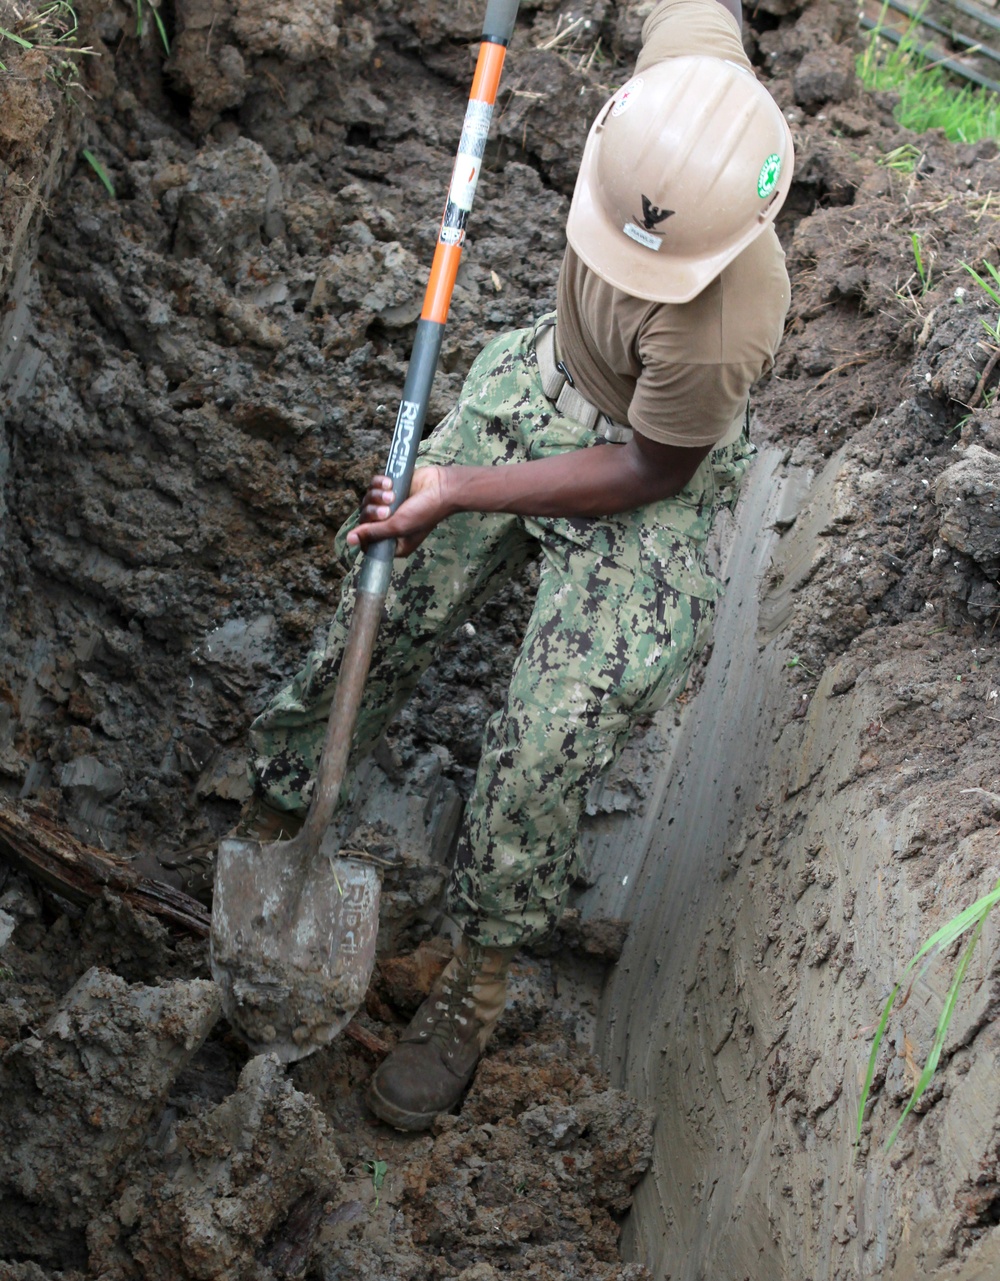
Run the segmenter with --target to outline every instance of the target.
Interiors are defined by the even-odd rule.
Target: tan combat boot
[[[136,862],[136,869],[157,879],[162,878],[162,868],[170,873],[168,881],[207,906],[211,906],[214,877],[215,858],[219,841],[217,839],[187,847],[172,854]],[[258,841],[263,844],[289,839],[298,833],[304,822],[304,816],[275,809],[256,794],[247,803],[235,827],[227,836]]]
[[[416,1131],[428,1128],[438,1114],[452,1110],[459,1100],[506,1002],[507,971],[515,949],[490,949],[471,943],[463,936],[454,955],[391,1053],[375,1073],[368,1091],[368,1104],[381,1120],[401,1130]]]

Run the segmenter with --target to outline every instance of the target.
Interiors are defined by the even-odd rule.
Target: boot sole
[[[437,1116],[442,1115],[441,1111],[425,1113],[408,1111],[390,1102],[378,1093],[374,1081],[369,1086],[367,1097],[368,1105],[379,1119],[400,1131],[407,1132],[419,1132],[430,1128]]]

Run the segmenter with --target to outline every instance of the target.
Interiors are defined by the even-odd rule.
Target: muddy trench
[[[230,829],[244,799],[247,723],[327,626],[344,572],[332,540],[388,448],[483,19],[473,3],[173,0],[160,8],[172,51],[126,0],[86,0],[75,71],[45,51],[2,48],[0,135],[0,602],[0,1278],[18,1281],[181,1278],[486,1281],[499,1277],[752,1281],[1000,1275],[1000,1140],[997,925],[989,918],[961,991],[935,1079],[891,1149],[884,1147],[925,1061],[955,964],[955,949],[929,967],[892,1013],[857,1145],[854,1122],[875,1024],[900,969],[932,932],[998,881],[1000,446],[994,306],[961,266],[998,261],[998,147],[909,134],[854,78],[855,7],[837,0],[762,0],[744,22],[744,43],[796,136],[796,179],[779,226],[792,280],[792,306],[777,366],[754,400],[757,457],[735,517],[718,532],[717,561],[727,587],[712,648],[679,701],[642,729],[588,803],[582,877],[555,939],[517,959],[513,999],[460,1111],[417,1138],[381,1127],[363,1105],[364,1086],[451,951],[439,896],[486,719],[499,703],[532,602],[531,568],[451,638],[355,783],[336,838],[390,847],[375,978],[350,1034],[291,1068],[251,1055],[225,1024],[208,970],[204,916],[136,895],[137,871]],[[443,417],[483,342],[552,308],[572,185],[590,118],[632,67],[649,2],[524,0],[508,60],[428,418]],[[75,871],[72,886],[39,876],[39,851],[58,848]]]

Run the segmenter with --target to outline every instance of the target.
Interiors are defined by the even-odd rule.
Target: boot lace
[[[461,1030],[469,1025],[475,1004],[471,991],[473,978],[471,968],[466,964],[462,964],[458,973],[442,980],[439,996],[426,1019],[427,1026],[420,1033],[422,1040],[437,1046],[446,1058],[454,1058],[454,1042],[461,1040]]]

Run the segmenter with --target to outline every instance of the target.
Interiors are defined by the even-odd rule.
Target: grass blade
[[[926,1089],[937,1067],[957,1001],[959,990],[989,912],[1000,900],[1000,880],[992,890],[964,909],[930,936],[907,965],[885,1004],[874,1037],[858,1108],[855,1143],[860,1140],[865,1110],[874,1077],[877,1058],[892,1011],[906,978],[923,959],[927,958],[913,982],[917,981],[926,971],[933,959],[931,954],[949,945],[972,927],[975,931],[959,961],[936,1030],[932,1048],[917,1084],[886,1145],[887,1149],[892,1146],[904,1120]]]
[[[865,1108],[870,1092],[874,1076],[877,1058],[892,1009],[901,989],[901,984],[897,982],[884,1008],[876,1030],[869,1059],[865,1081],[861,1092],[858,1113],[855,1140],[855,1144],[860,1140]]]
[[[961,265],[989,297],[1000,306],[1000,292],[995,288],[971,266],[963,261]],[[1000,284],[1000,276],[992,264],[986,263],[985,265],[993,275],[999,286]]]
[[[10,31],[4,28],[0,27],[0,36],[8,39],[25,49],[32,49],[34,46],[30,41],[26,40]]]
[[[911,245],[918,276],[920,280],[922,288],[922,293],[926,293],[930,285],[930,278],[929,273],[925,269],[923,258],[921,250],[920,238],[918,232],[911,232]]]
[[[980,917],[985,915],[1000,899],[1000,881],[994,889],[970,905],[934,933],[924,944],[904,969],[904,976],[912,970],[922,957],[932,950],[946,947],[968,929],[977,923]]]
[[[154,20],[160,35],[163,45],[168,56],[171,52],[169,40],[158,8],[154,7],[153,12]]]
[[[91,151],[84,149],[82,152],[83,157],[90,165],[112,198],[116,198],[116,192],[113,184],[111,180],[103,166],[97,158]]]
[[[975,927],[972,938],[964,950],[954,975],[936,1030],[931,1050],[919,1079],[886,1144],[887,1150],[894,1143],[905,1120],[925,1091],[937,1068],[957,1000],[960,987],[981,934],[985,919],[985,912]]]

